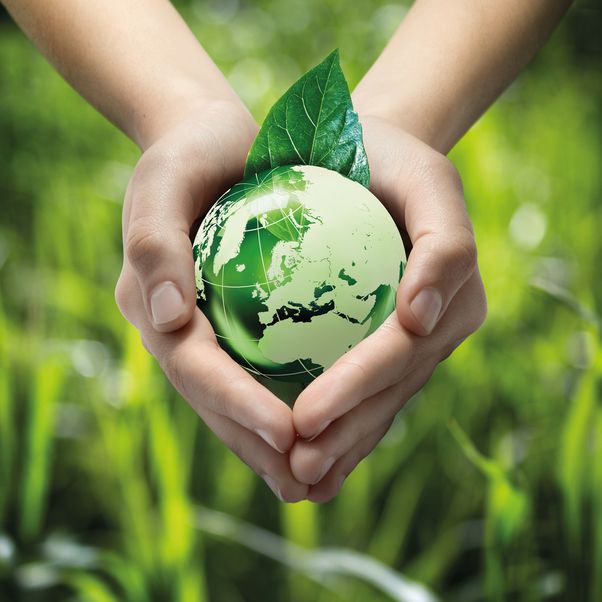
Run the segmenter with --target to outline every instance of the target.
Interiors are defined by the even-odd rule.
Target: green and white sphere
[[[277,167],[236,184],[218,200],[203,219],[195,239],[193,249],[196,273],[197,304],[213,325],[219,343],[239,364],[256,376],[305,384],[315,378],[346,352],[376,329],[394,309],[396,292],[406,261],[403,243],[396,224],[380,201],[363,186],[333,171],[314,166]]]

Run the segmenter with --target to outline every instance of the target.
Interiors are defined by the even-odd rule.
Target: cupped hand
[[[162,135],[144,152],[135,169],[126,192],[123,215],[124,264],[116,289],[116,300],[124,316],[139,329],[144,345],[156,358],[174,386],[218,437],[264,479],[277,496],[286,501],[297,501],[305,498],[308,488],[292,476],[287,453],[296,439],[290,408],[257,382],[219,347],[211,325],[196,305],[196,297],[191,238],[198,220],[221,194],[242,177],[245,158],[258,128],[244,107],[231,103],[216,103],[190,115]]]
[[[422,142],[381,118],[368,116],[362,118],[365,144],[371,169],[371,189],[387,208],[411,245],[407,266],[397,292],[396,309],[374,333],[354,347],[308,386],[297,398],[293,410],[295,428],[300,436],[290,452],[292,474],[300,481],[310,485],[308,500],[325,503],[337,494],[346,477],[373,449],[388,430],[395,416],[409,398],[425,384],[438,364],[483,323],[486,313],[486,297],[477,264],[477,254],[473,230],[464,203],[461,181],[451,162]]]

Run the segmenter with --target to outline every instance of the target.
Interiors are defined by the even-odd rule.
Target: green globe
[[[396,292],[406,261],[403,243],[396,224],[379,200],[361,185],[333,171],[314,166],[276,167],[237,184],[219,199],[203,219],[195,239],[193,249],[196,274],[197,304],[211,322],[220,345],[243,367],[261,380],[270,379],[307,384],[378,327],[394,309]]]

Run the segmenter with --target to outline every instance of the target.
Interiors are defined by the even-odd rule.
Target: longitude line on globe
[[[225,302],[225,290],[222,290],[222,295],[221,293],[223,311],[225,319],[231,334],[233,334],[233,330],[231,325],[226,311]],[[255,367],[245,356],[242,352],[239,352],[241,356],[250,367],[260,375],[261,375],[270,380],[272,379],[269,376],[264,374]],[[225,289],[224,280],[225,265],[221,271],[221,277],[222,283],[221,285],[222,289]]]

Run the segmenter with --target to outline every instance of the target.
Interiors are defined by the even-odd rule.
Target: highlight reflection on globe
[[[394,309],[396,290],[405,265],[406,256],[399,231],[386,209],[366,188],[333,171],[314,166],[276,167],[235,185],[217,201],[202,221],[193,246],[196,274],[197,304],[213,325],[219,343],[239,364],[256,376],[299,383],[308,383],[360,341],[374,331]]]

